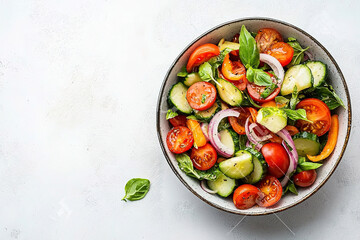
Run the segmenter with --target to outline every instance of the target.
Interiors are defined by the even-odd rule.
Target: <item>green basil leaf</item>
[[[289,37],[288,40],[289,42],[294,41],[296,41],[296,38],[292,37]]]
[[[199,180],[208,180],[213,181],[217,179],[217,178],[221,173],[217,165],[213,166],[215,167],[210,168],[210,169],[205,171],[201,171],[196,169],[195,170],[200,177]]]
[[[150,188],[150,181],[147,179],[138,178],[134,178],[130,180],[129,180],[125,186],[125,195],[122,200],[126,201],[127,200],[134,201],[139,200],[145,197]]]
[[[287,187],[290,192],[296,195],[298,195],[298,194],[295,184],[294,185],[293,181],[289,181],[289,183]]]
[[[289,40],[288,44],[293,48],[294,52],[294,54],[292,60],[287,66],[289,68],[292,66],[300,64],[304,59],[304,52],[310,48],[308,47],[304,49],[301,46],[296,40],[295,38],[289,37],[288,40]]]
[[[333,110],[340,106],[342,106],[346,109],[345,105],[335,92],[330,84],[328,87],[320,87],[316,88],[313,92],[310,93],[311,96],[318,99],[322,101],[328,106],[330,110]]]
[[[167,112],[166,116],[166,120],[173,118],[179,115],[177,114],[179,113],[174,112],[173,110],[169,109]]]
[[[299,93],[297,90],[297,86],[295,84],[293,91],[292,96],[290,100],[290,109],[293,109],[294,110],[299,101],[298,97]]]
[[[241,61],[245,66],[247,68],[251,67],[256,68],[258,67],[260,62],[259,58],[260,56],[258,48],[255,40],[253,36],[249,33],[244,25],[243,24],[240,32],[239,41],[240,44],[239,53]]]
[[[183,66],[181,70],[177,75],[179,77],[185,77],[189,74],[188,73],[186,69],[186,66]]]
[[[205,171],[201,171],[196,169],[194,169],[193,164],[190,158],[187,154],[183,153],[184,154],[180,154],[176,155],[176,159],[178,162],[179,167],[185,174],[189,176],[200,180],[205,180],[203,179],[214,181],[212,180],[217,180],[216,179],[220,173],[218,169],[218,166],[215,166],[210,169]]]
[[[201,64],[199,68],[199,74],[200,78],[204,81],[207,81],[214,80],[213,72],[212,67],[209,62],[204,62],[206,63]]]
[[[299,163],[300,168],[304,171],[315,169],[319,168],[319,167],[323,165],[319,163],[308,162],[304,162],[300,164]]]
[[[274,84],[271,77],[265,72],[259,69],[255,69],[251,67],[250,66],[246,73],[246,78],[247,78],[249,82],[253,83],[259,86],[273,86]]]
[[[262,92],[260,96],[264,99],[265,99],[274,92],[274,91],[278,86],[275,84],[272,85],[267,87],[266,87],[264,91]]]
[[[276,104],[283,105],[284,105],[284,107],[285,109],[288,105],[290,101],[290,100],[282,96],[276,96],[275,99]]]
[[[307,119],[306,114],[306,110],[304,109],[299,109],[295,110],[283,108],[285,109],[283,109],[287,115],[288,118],[292,120],[300,120],[311,121]]]

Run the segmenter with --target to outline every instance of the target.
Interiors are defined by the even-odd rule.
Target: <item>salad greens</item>
[[[132,178],[134,179],[129,180],[125,186],[125,193],[126,193],[122,200],[127,201],[127,200],[132,201],[140,200],[141,199],[145,197],[145,196],[148,192],[150,188],[150,182],[148,179],[136,178]]]
[[[178,113],[173,111],[174,110],[170,109],[167,111],[166,118],[166,120],[168,120],[177,116],[178,116]]]
[[[203,179],[210,180],[216,180],[217,177],[220,173],[217,167],[218,166],[215,166],[210,169],[206,171],[202,171],[198,170],[193,167],[193,164],[190,158],[187,154],[183,153],[183,154],[176,155],[176,159],[178,162],[179,168],[183,171],[189,176],[195,178],[199,180],[205,180]]]
[[[310,48],[308,47],[304,49],[303,49],[296,39],[292,37],[289,37],[287,42],[294,50],[294,54],[292,59],[289,65],[287,66],[289,67],[300,64],[301,63],[304,61],[304,52],[308,50]]]

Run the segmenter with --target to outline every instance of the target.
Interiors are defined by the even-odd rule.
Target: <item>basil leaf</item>
[[[310,95],[315,98],[316,98],[322,101],[328,106],[330,110],[333,110],[340,106],[346,108],[344,104],[337,94],[336,94],[331,85],[327,86],[329,87],[319,87],[314,90]]]
[[[288,44],[293,48],[294,52],[294,53],[293,57],[291,61],[287,66],[289,68],[292,66],[300,64],[304,59],[304,52],[310,48],[308,47],[304,49],[301,46],[296,40],[295,38],[291,37],[289,37],[288,40],[289,41]]]
[[[294,109],[293,110],[295,109],[297,104],[299,101],[298,97],[299,93],[297,90],[297,86],[295,84],[293,91],[292,96],[290,100],[290,109]]]
[[[217,178],[221,173],[217,165],[213,166],[215,167],[209,168],[211,169],[205,171],[201,171],[196,169],[195,170],[200,177],[199,181],[200,180],[208,180],[213,181],[217,179]]]
[[[210,169],[205,171],[201,171],[196,169],[194,169],[193,164],[190,158],[187,154],[183,153],[184,154],[180,154],[176,155],[176,159],[178,162],[179,167],[185,174],[189,176],[200,180],[205,180],[203,179],[210,180],[216,180],[217,177],[220,173],[217,167],[218,166],[215,166]]]
[[[173,118],[179,115],[178,114],[178,113],[175,112],[170,109],[167,111],[166,118],[166,120]]]
[[[287,115],[287,117],[291,119],[292,120],[300,120],[311,121],[307,119],[306,114],[306,110],[304,109],[299,109],[295,110],[283,108],[285,109],[283,109]]]
[[[181,70],[177,75],[179,77],[185,77],[189,74],[188,73],[185,66],[183,66]]]
[[[255,40],[253,36],[249,33],[244,25],[243,24],[240,32],[239,41],[240,44],[239,53],[241,61],[245,66],[247,68],[251,67],[256,68],[259,66],[260,60],[259,61],[260,54]]]
[[[289,181],[288,186],[287,184],[287,189],[292,193],[296,195],[298,195],[298,194],[295,184],[294,185],[293,181]]]
[[[268,87],[266,87],[266,89],[262,92],[260,96],[264,99],[265,99],[270,95],[272,94],[274,90],[278,87],[276,84],[274,84]]]
[[[199,68],[199,74],[200,78],[204,81],[207,81],[214,80],[213,71],[212,72],[212,67],[209,62],[204,62],[206,63],[201,64]]]
[[[218,66],[219,68],[222,64],[226,55],[232,51],[230,48],[225,48],[225,49],[221,51],[219,55],[210,59],[208,62],[211,65],[213,74],[213,78],[217,78],[219,76],[218,71]]]
[[[126,201],[127,200],[134,201],[139,200],[145,197],[150,188],[150,181],[147,179],[138,178],[134,178],[130,180],[129,180],[125,186],[125,195],[122,200]]]
[[[288,40],[289,42],[294,41],[296,41],[296,38],[292,37],[289,37]]]
[[[284,105],[284,107],[285,109],[288,105],[290,101],[290,100],[282,96],[276,96],[275,99],[276,104],[279,105]]]
[[[299,163],[299,167],[304,171],[315,169],[319,168],[319,167],[323,165],[319,163],[308,162],[304,162],[300,164]]]
[[[275,85],[272,80],[272,79],[267,73],[262,70],[258,69],[254,69],[251,67],[247,70],[246,74],[246,78],[247,78],[249,82],[253,83],[259,86],[271,86]]]

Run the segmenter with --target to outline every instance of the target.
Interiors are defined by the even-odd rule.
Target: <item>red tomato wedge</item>
[[[313,98],[308,98],[301,101],[297,104],[296,109],[302,108],[306,110],[307,119],[313,122],[301,120],[297,120],[296,125],[301,131],[305,131],[310,132],[317,135],[317,136],[321,136],[328,132],[330,128],[331,124],[331,114],[329,109],[327,105],[323,102],[317,99]]]
[[[274,90],[266,99],[263,99],[261,96],[262,92],[267,88],[263,86],[259,86],[253,83],[248,83],[247,86],[247,90],[250,96],[253,100],[258,102],[260,103],[264,103],[270,101],[271,101],[280,93],[280,89],[279,87]],[[274,76],[270,73],[266,73],[269,75],[272,77]]]
[[[193,68],[200,65],[205,62],[209,60],[211,58],[220,54],[220,52],[219,47],[213,44],[208,43],[200,46],[195,49],[190,56],[186,68],[188,73],[192,72]]]
[[[217,160],[217,153],[213,146],[208,143],[202,147],[197,148],[199,149],[194,148],[192,149],[190,157],[192,161],[195,168],[201,170],[207,170],[214,166]]]
[[[175,127],[170,130],[167,136],[167,143],[168,147],[171,152],[179,154],[187,151],[193,146],[194,140],[193,136],[191,132],[187,127],[179,126]]]
[[[277,177],[275,178],[280,178],[285,175],[289,167],[290,161],[287,153],[283,146],[278,143],[272,142],[266,144],[261,148],[261,152],[265,159],[269,167],[268,168],[268,173],[271,175]]]
[[[267,176],[257,185],[261,192],[262,192],[263,196],[258,199],[258,205],[264,207],[269,207],[277,203],[281,198],[283,190],[280,181],[276,178],[272,176]]]
[[[267,51],[268,54],[274,57],[279,61],[282,66],[285,66],[289,64],[293,58],[294,52],[293,48],[288,44],[284,42],[276,42],[278,43],[274,43],[271,47],[270,50]]]
[[[312,185],[315,182],[317,175],[316,171],[313,169],[311,170],[303,171],[294,175],[293,178],[294,184],[300,187],[308,187]]]
[[[186,116],[182,115],[179,115],[175,117],[169,119],[169,121],[172,125],[173,127],[182,126],[186,127],[186,123],[187,119]]]
[[[186,97],[189,104],[193,109],[201,111],[205,110],[209,108],[215,103],[217,94],[215,86],[210,83],[206,82],[198,82],[194,84],[187,90],[187,92]]]
[[[234,191],[233,197],[233,201],[236,208],[244,210],[250,208],[255,205],[257,200],[259,196],[260,190],[256,187],[250,184],[244,184],[240,186]]]
[[[246,120],[250,115],[251,117],[250,123],[256,122],[257,110],[253,108],[249,107],[244,107],[246,108],[237,108],[233,109],[236,110],[240,112],[240,113],[239,117],[228,117],[229,122],[232,127],[234,130],[236,132],[241,135],[245,135],[245,124]]]
[[[272,45],[277,42],[283,42],[283,39],[281,35],[277,30],[270,28],[263,28],[259,30],[255,38],[256,41],[259,49],[261,53],[265,53],[268,49],[269,50]]]

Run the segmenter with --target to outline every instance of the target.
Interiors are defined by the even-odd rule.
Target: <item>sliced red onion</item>
[[[282,143],[289,156],[290,160],[290,164],[285,176],[281,182],[282,187],[286,186],[289,180],[289,178],[292,172],[297,168],[298,160],[298,153],[297,153],[295,145],[290,134],[286,129],[283,129],[277,133],[284,141]],[[289,148],[290,146],[291,150]]]
[[[257,123],[252,123],[251,125],[250,123],[249,129],[250,135],[251,133],[256,142],[262,142],[268,140],[273,137],[269,134],[266,134],[258,125]],[[258,136],[254,129],[257,129],[255,130],[261,134],[259,135],[264,135],[262,136]]]
[[[310,61],[314,60],[314,58],[312,54],[310,52],[306,51],[304,53],[305,57],[304,55],[304,61],[308,60],[312,60]],[[307,56],[308,59],[306,59]]]
[[[247,141],[245,146],[249,148],[252,148],[252,146],[250,142],[251,141]]]
[[[280,87],[283,81],[285,73],[283,68],[279,61],[274,57],[268,54],[260,53],[260,61],[265,63],[269,65],[272,69],[279,80],[277,84]]]
[[[206,180],[202,180],[200,183],[201,188],[206,192],[210,194],[215,194],[218,192],[211,190],[207,187]]]
[[[226,110],[222,110],[215,115],[210,122],[209,127],[209,132],[208,130],[209,135],[209,139],[211,143],[216,150],[219,154],[225,157],[229,157],[233,156],[234,152],[234,149],[232,149],[224,145],[220,140],[219,134],[218,131],[218,127],[220,122],[223,118],[233,116],[233,117],[237,117],[241,114],[239,112],[232,109],[224,109]]]
[[[201,123],[201,124],[200,126],[203,133],[206,139],[206,141],[209,141],[208,126],[210,125],[207,123]]]
[[[263,145],[263,143],[256,141],[250,131],[249,125],[249,121],[250,117],[248,117],[245,123],[245,132],[250,142],[254,144],[256,149],[256,150],[260,151]]]

